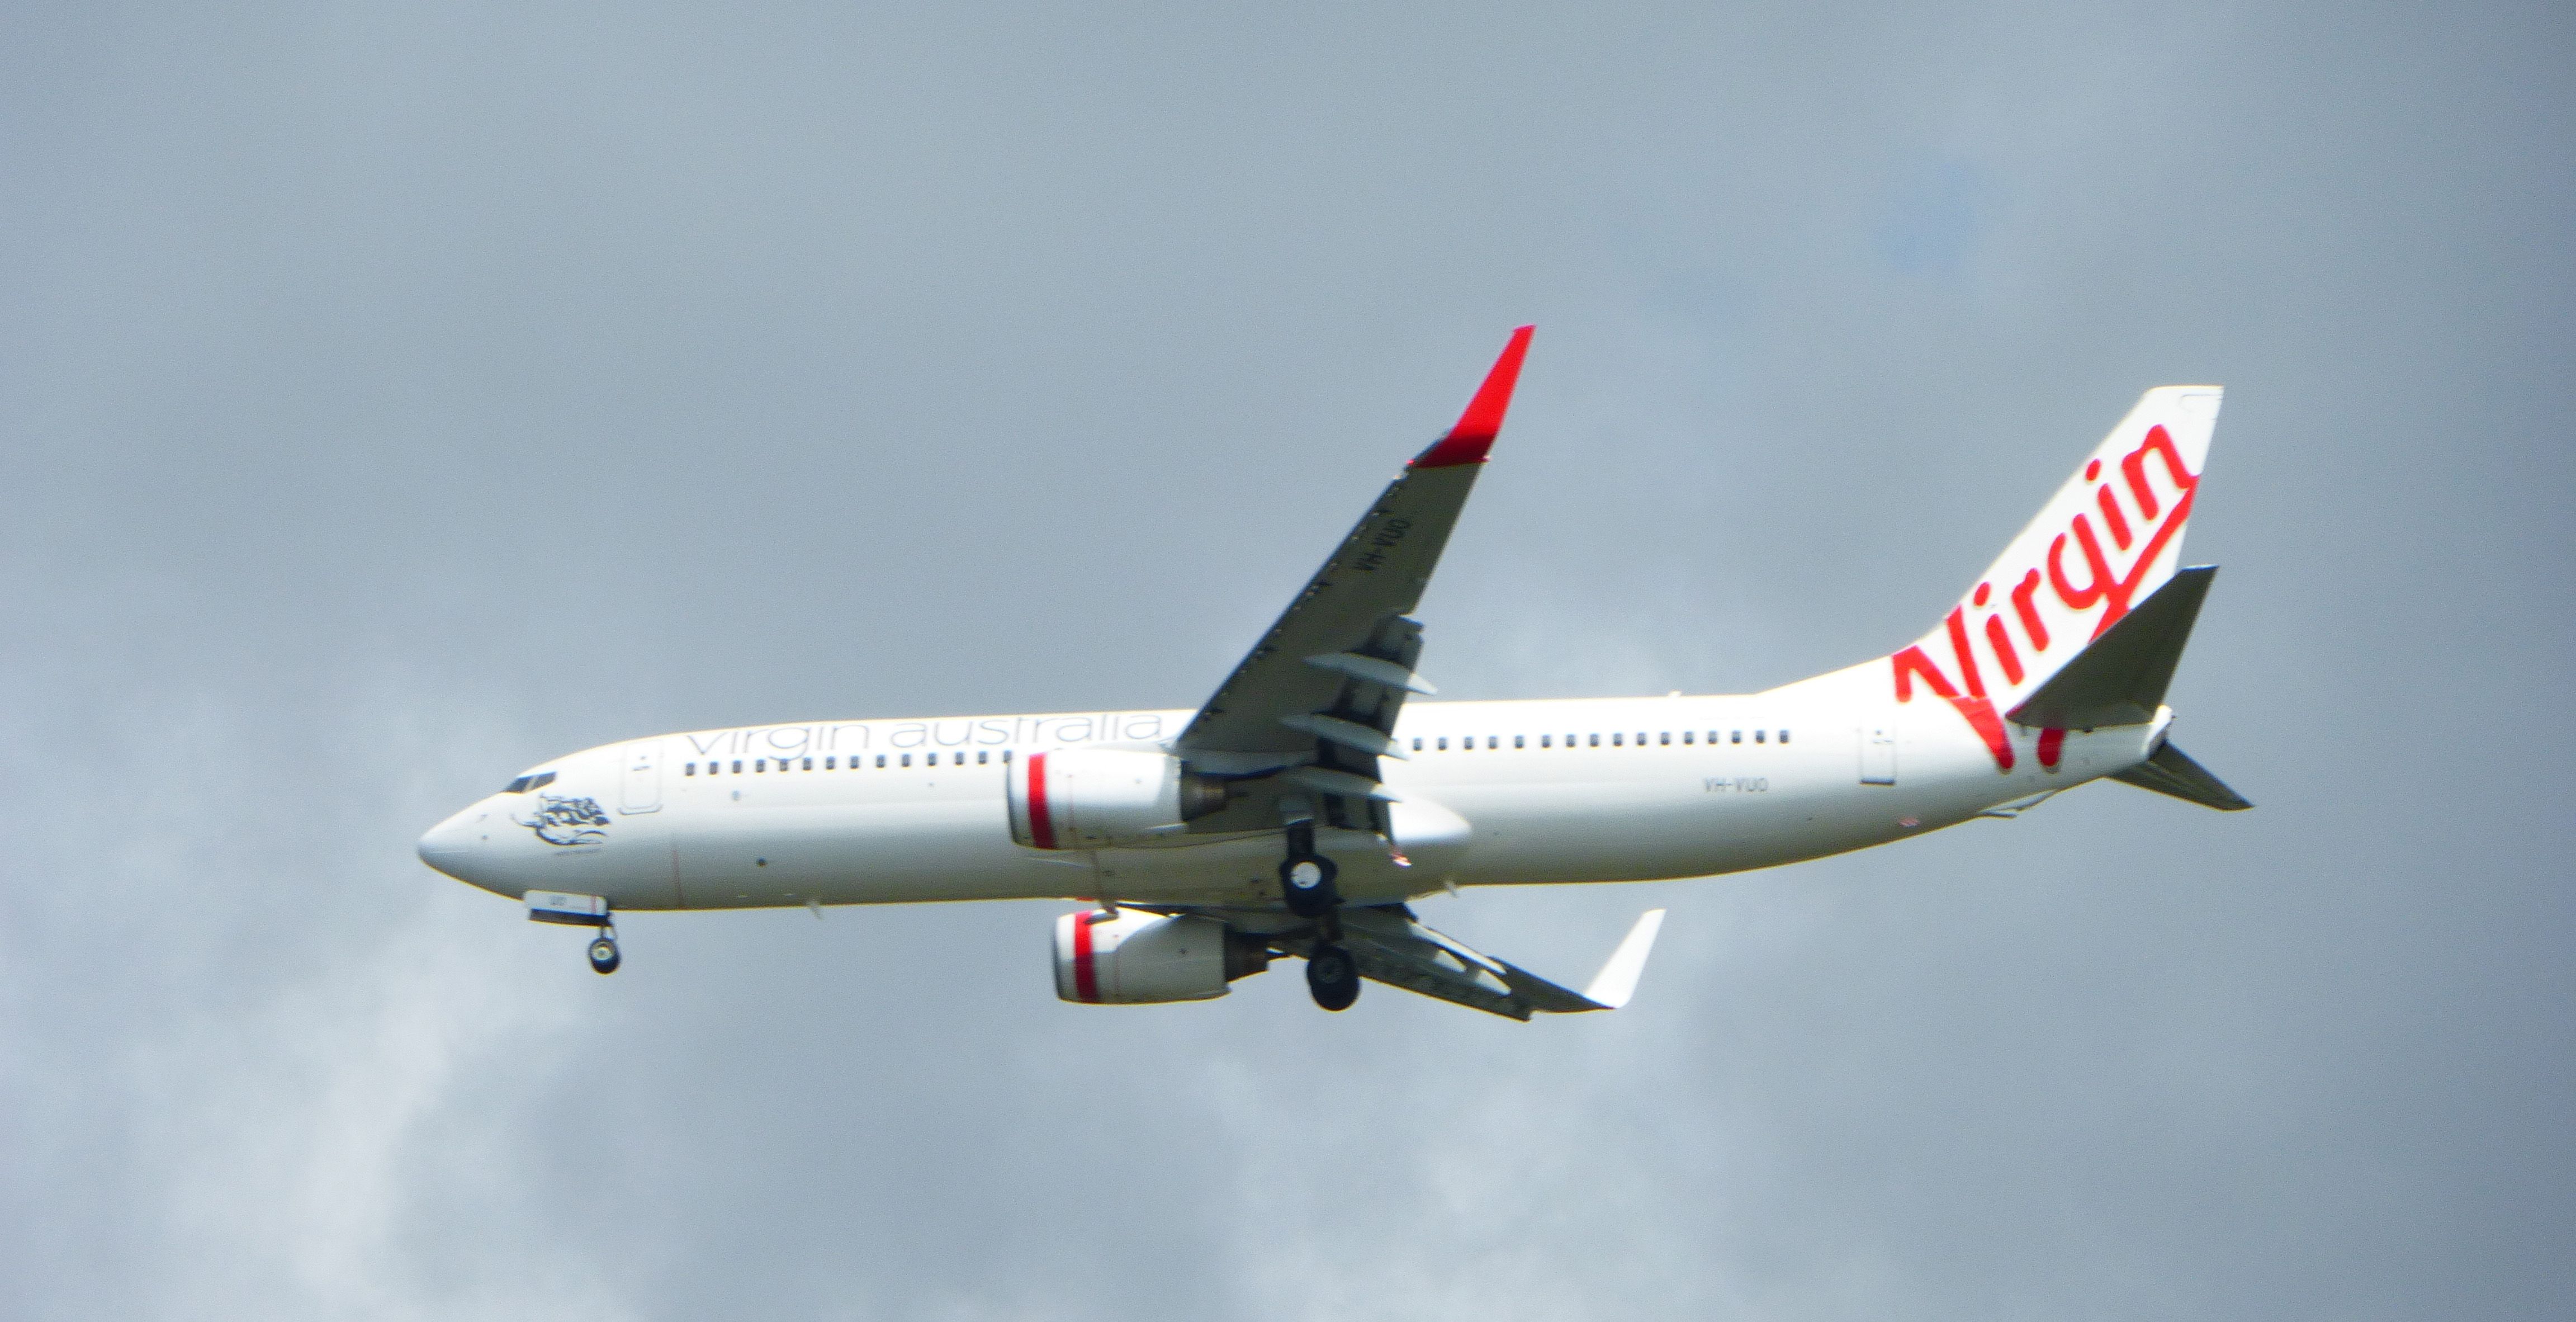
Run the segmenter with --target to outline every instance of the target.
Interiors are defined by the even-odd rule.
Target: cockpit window
[[[516,794],[529,792],[555,782],[556,774],[550,771],[516,778],[505,787],[503,793]]]

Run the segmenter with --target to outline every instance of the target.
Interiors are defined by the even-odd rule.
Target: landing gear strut
[[[1312,919],[1324,916],[1341,902],[1335,883],[1338,869],[1332,861],[1316,852],[1312,821],[1298,821],[1287,826],[1287,855],[1278,868],[1283,898],[1288,909],[1299,917]]]
[[[1323,1009],[1336,1012],[1349,1008],[1359,996],[1361,979],[1354,959],[1345,947],[1319,941],[1309,952],[1306,975],[1310,991],[1317,1005]]]

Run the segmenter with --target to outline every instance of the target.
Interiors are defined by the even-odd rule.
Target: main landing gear
[[[1278,868],[1283,898],[1289,910],[1300,918],[1321,919],[1341,902],[1335,883],[1338,869],[1332,861],[1316,852],[1312,821],[1299,821],[1287,826],[1287,854]]]
[[[1360,993],[1360,977],[1355,960],[1340,942],[1340,925],[1336,911],[1342,900],[1335,885],[1338,870],[1332,860],[1315,851],[1315,827],[1310,819],[1290,822],[1286,829],[1287,852],[1278,869],[1283,901],[1292,914],[1317,922],[1317,935],[1307,954],[1307,982],[1314,1000],[1323,1009],[1337,1012],[1351,1007]]]
[[[1310,992],[1317,1005],[1325,1010],[1336,1012],[1349,1008],[1358,998],[1361,982],[1355,959],[1345,947],[1319,940],[1308,954],[1306,976]]]

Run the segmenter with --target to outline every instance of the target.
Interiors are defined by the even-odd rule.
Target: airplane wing
[[[1665,915],[1661,908],[1643,914],[1589,985],[1581,993],[1558,985],[1509,963],[1482,954],[1417,922],[1406,905],[1346,909],[1342,918],[1343,942],[1366,979],[1526,1022],[1536,1012],[1571,1013],[1621,1008],[1630,999]]]
[[[1377,758],[1403,756],[1391,736],[1397,713],[1407,695],[1432,691],[1413,671],[1422,632],[1413,612],[1505,416],[1533,328],[1517,329],[1461,417],[1444,436],[1412,460],[1186,727],[1173,747],[1200,774],[1236,782],[1227,807],[1190,822],[1188,831],[1203,834],[1279,829],[1286,815],[1304,814],[1331,826],[1389,834]]]

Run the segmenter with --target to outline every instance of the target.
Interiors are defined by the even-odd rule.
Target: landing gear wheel
[[[588,957],[591,965],[596,972],[603,975],[613,973],[620,966],[621,960],[618,945],[613,936],[603,934],[588,945]]]
[[[1278,866],[1283,897],[1290,911],[1300,917],[1315,918],[1329,911],[1340,902],[1335,883],[1338,868],[1329,858],[1311,855],[1286,859]]]
[[[1355,960],[1343,946],[1319,943],[1309,954],[1306,975],[1310,991],[1317,1005],[1325,1010],[1336,1012],[1349,1008],[1359,997],[1361,981]]]
[[[1278,869],[1283,900],[1291,913],[1304,918],[1319,918],[1341,903],[1335,884],[1338,868],[1331,860],[1316,853],[1313,847],[1313,829],[1310,824],[1300,823],[1291,827],[1288,834],[1288,853]]]

